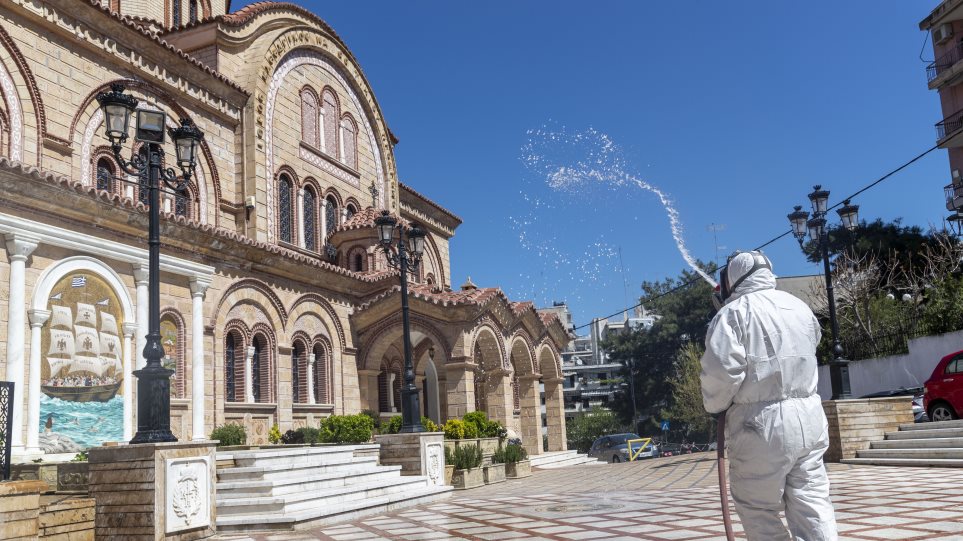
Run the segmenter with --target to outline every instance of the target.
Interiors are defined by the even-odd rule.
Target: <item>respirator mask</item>
[[[772,270],[772,266],[770,261],[761,251],[756,250],[747,252],[735,252],[728,257],[726,265],[720,270],[719,283],[714,290],[712,296],[712,302],[718,312],[721,308],[736,289],[740,285],[750,276],[760,269],[765,269]],[[743,253],[747,253],[753,256],[753,264],[751,268],[733,283],[730,283],[729,274],[729,267],[733,259]]]

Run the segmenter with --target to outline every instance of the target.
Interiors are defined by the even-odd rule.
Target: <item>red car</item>
[[[963,411],[963,351],[958,351],[942,358],[924,385],[924,407],[931,421],[941,421],[958,419]]]

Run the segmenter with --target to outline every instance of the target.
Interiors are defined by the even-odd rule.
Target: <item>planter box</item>
[[[493,464],[483,467],[483,475],[485,484],[492,484],[506,481],[506,471],[505,464],[500,463],[498,464]]]
[[[62,463],[47,463],[15,464],[11,466],[11,480],[37,480],[46,482],[48,486],[47,491],[70,492],[79,492],[84,493],[88,491],[89,467],[87,462],[64,462]]]
[[[505,465],[506,475],[507,478],[515,479],[531,476],[531,465],[529,459],[515,463],[508,463]]]
[[[445,484],[451,487],[454,471],[454,465],[445,465]]]
[[[480,446],[483,456],[489,456],[493,454],[497,451],[499,444],[499,438],[495,437],[496,438],[482,438],[477,440]]]
[[[452,481],[452,485],[457,489],[468,489],[484,485],[484,480],[482,468],[479,467],[467,470],[454,470]]]

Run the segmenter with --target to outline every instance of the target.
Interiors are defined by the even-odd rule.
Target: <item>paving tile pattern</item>
[[[715,460],[706,454],[631,463],[537,471],[532,477],[460,492],[448,500],[343,524],[296,532],[219,536],[224,541],[296,541],[308,540],[345,541],[457,539],[475,541],[523,539],[528,540],[649,540],[726,541],[719,505]],[[860,541],[901,540],[949,541],[963,539],[963,470],[833,465],[829,469],[841,540]],[[735,531],[742,540],[740,520],[732,509]]]

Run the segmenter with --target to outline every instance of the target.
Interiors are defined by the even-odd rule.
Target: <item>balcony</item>
[[[935,125],[937,133],[938,143],[940,147],[945,148],[963,146],[963,137],[960,137],[960,132],[963,127],[963,108],[947,117]]]
[[[931,88],[938,86],[941,83],[934,83],[935,80],[950,73],[957,74],[962,71],[961,67],[957,65],[963,57],[963,42],[961,42],[945,53],[926,67],[927,80]],[[943,78],[944,80],[953,76],[949,75]]]
[[[950,184],[944,187],[944,192],[946,205],[946,209],[950,211],[956,211],[959,209],[963,209],[963,184]]]

